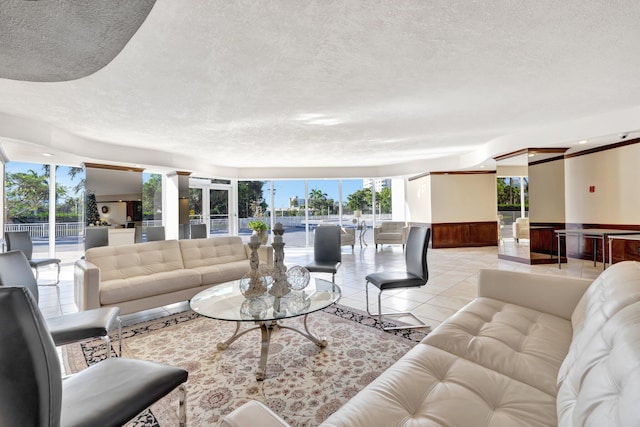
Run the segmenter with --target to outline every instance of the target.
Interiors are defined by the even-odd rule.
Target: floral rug
[[[221,417],[249,400],[260,400],[293,426],[316,426],[324,420],[404,354],[425,336],[429,329],[408,329],[386,332],[379,330],[377,320],[363,313],[337,305],[321,311],[308,316],[309,331],[317,337],[327,337],[328,347],[321,349],[299,334],[285,329],[275,329],[272,333],[265,380],[257,381],[254,375],[259,363],[261,337],[259,330],[245,334],[224,351],[217,350],[216,344],[229,338],[235,330],[235,323],[208,319],[190,311],[123,328],[123,357],[151,360],[179,366],[188,371],[187,392],[187,413],[189,426],[215,426]],[[177,393],[173,392],[130,422],[127,426],[177,426]],[[98,339],[66,347],[65,358],[67,372],[76,372],[105,358],[105,347],[102,340]],[[304,329],[301,318],[284,320],[285,325]]]

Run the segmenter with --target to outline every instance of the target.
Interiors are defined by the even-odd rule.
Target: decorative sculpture
[[[249,259],[250,263],[250,270],[240,281],[240,290],[246,298],[257,298],[264,294],[267,290],[268,282],[263,272],[259,267],[259,258],[257,250],[260,246],[260,240],[258,235],[252,235],[248,244],[251,251]]]
[[[284,248],[285,244],[283,241],[284,228],[281,223],[277,223],[273,229],[274,236],[272,246],[274,249],[274,260],[273,283],[269,292],[272,295],[277,298],[281,298],[290,292],[286,276],[286,272],[287,268],[284,264]]]

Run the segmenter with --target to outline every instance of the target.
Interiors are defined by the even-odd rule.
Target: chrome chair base
[[[431,327],[426,324],[415,315],[411,312],[387,312],[383,313],[381,306],[381,296],[383,292],[382,290],[379,291],[378,296],[378,313],[371,313],[369,307],[369,291],[368,291],[370,282],[366,282],[365,290],[366,308],[366,312],[372,317],[377,317],[381,328],[385,331],[403,329],[426,328]],[[414,325],[411,324],[403,326],[384,327],[382,319],[383,316],[389,317],[400,316],[409,316],[416,320],[420,324]],[[404,289],[402,288],[393,288],[396,289]]]

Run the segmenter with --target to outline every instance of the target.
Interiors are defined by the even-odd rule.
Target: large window
[[[28,231],[33,241],[33,257],[49,257],[50,217],[49,213],[50,187],[50,165],[15,162],[10,162],[5,165],[6,180],[5,185],[6,203],[4,216],[5,231]],[[82,168],[75,167],[57,166],[55,170],[56,180],[55,203],[55,225],[54,238],[56,256],[67,262],[77,259],[83,251],[82,235],[83,227],[82,211],[84,213],[83,202],[84,172]]]
[[[142,196],[143,228],[150,226],[162,226],[162,175],[158,174],[142,173]]]
[[[307,245],[307,238],[305,232],[306,228],[305,203],[305,181],[301,180],[275,180],[274,183],[274,209],[276,222],[281,222],[285,229],[283,240],[288,247],[303,247]]]
[[[269,216],[271,211],[269,202],[270,198],[269,192],[270,188],[270,181],[238,181],[238,202],[239,234],[247,242],[253,231],[249,228],[250,221],[260,221],[270,225],[270,220]]]

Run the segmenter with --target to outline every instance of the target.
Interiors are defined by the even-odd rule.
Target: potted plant
[[[256,219],[248,222],[248,227],[253,230],[253,234],[257,234],[260,238],[260,242],[262,245],[266,245],[268,240],[268,235],[267,233],[268,227],[267,223],[258,219]]]

